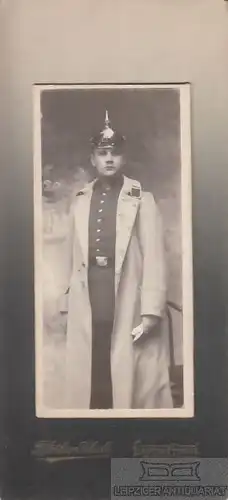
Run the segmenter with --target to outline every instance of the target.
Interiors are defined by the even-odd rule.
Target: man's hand
[[[160,318],[156,316],[150,315],[144,315],[143,317],[142,315],[143,332],[143,336],[144,334],[146,335],[152,333],[153,329],[158,325]]]
[[[140,346],[147,342],[147,340],[156,335],[158,331],[157,326],[158,326],[160,322],[160,318],[156,316],[150,315],[143,315],[142,318],[143,332],[141,336],[137,339],[135,340],[135,344]]]

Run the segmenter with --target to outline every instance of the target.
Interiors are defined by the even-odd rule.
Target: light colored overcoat
[[[132,329],[140,324],[142,315],[150,315],[163,316],[166,302],[166,283],[164,250],[161,220],[152,193],[142,191],[138,181],[124,177],[124,182],[118,198],[116,227],[115,278],[116,303],[114,325],[111,343],[111,371],[113,390],[113,405],[114,409],[145,408],[170,408],[172,404],[169,382],[167,349],[162,328],[141,347],[133,342]],[[90,205],[94,182],[88,184],[76,197],[71,211],[69,236],[67,244],[65,278],[62,289],[69,289],[68,298],[68,318],[66,338],[66,377],[65,404],[66,408],[88,409],[90,402],[91,380],[92,342],[91,309],[88,288],[88,228]]]

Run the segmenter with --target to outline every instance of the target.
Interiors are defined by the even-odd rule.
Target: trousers
[[[112,322],[105,321],[103,322],[95,322],[92,326],[92,359],[91,382],[91,392],[90,409],[109,409],[113,407],[112,396],[111,364],[110,362],[111,344],[111,339],[113,324]]]
[[[92,315],[92,359],[91,382],[91,394],[90,409],[105,409],[112,408],[112,391],[111,368],[111,339],[113,327],[113,322],[115,306],[114,285],[114,272],[112,268],[103,269],[96,267],[90,267],[88,276],[90,299]]]

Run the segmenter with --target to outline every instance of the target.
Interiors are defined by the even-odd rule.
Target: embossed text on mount
[[[76,445],[72,445],[68,442],[59,443],[55,441],[41,441],[36,444],[32,454],[37,458],[62,457],[74,457],[93,456],[110,457],[112,453],[112,441],[102,444],[97,441],[83,441]]]
[[[181,445],[174,443],[161,445],[157,444],[153,445],[154,444],[149,444],[143,443],[139,440],[134,442],[133,447],[133,457],[138,457],[142,458],[149,457],[178,457],[183,456],[181,457],[192,456],[199,456],[198,446],[197,444],[185,445]]]

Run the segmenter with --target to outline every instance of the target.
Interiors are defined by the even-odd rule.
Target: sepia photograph
[[[35,302],[36,416],[42,418],[185,418],[194,417],[194,367],[192,227],[190,84],[125,84],[33,85],[34,131],[34,284]]]

